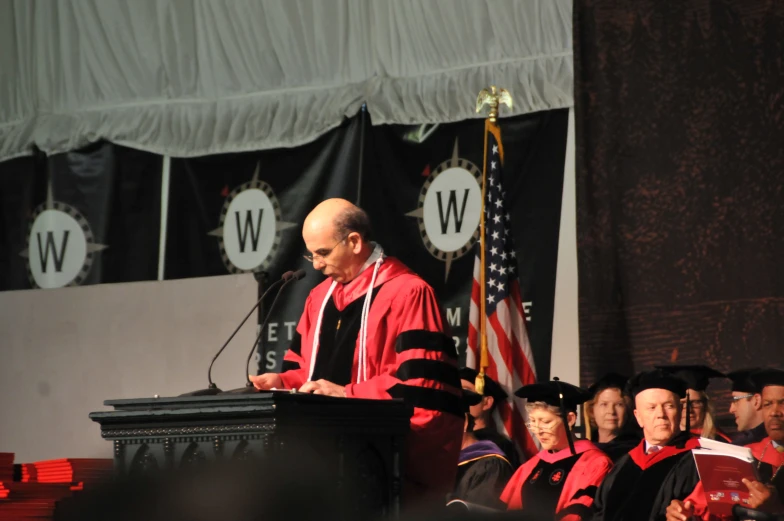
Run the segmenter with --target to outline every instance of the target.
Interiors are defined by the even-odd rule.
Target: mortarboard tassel
[[[559,389],[559,401],[562,420],[563,420],[569,446],[572,455],[577,455],[572,437],[571,429],[568,422],[567,412],[565,407],[563,390],[558,377],[554,377],[553,380],[556,381]]]

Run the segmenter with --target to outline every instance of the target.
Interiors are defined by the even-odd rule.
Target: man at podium
[[[366,213],[348,201],[341,199],[329,199],[319,204],[305,219],[302,234],[308,253],[305,258],[327,277],[309,293],[291,345],[285,356],[281,373],[268,373],[250,378],[259,390],[286,389],[338,397],[377,399],[403,398],[414,407],[409,438],[405,477],[406,497],[414,500],[431,499],[441,503],[453,486],[462,436],[463,416],[456,350],[452,338],[445,334],[443,315],[431,287],[397,259],[385,256],[381,246],[370,241],[371,225]]]

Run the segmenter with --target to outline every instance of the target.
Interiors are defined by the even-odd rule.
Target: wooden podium
[[[336,487],[348,482],[358,488],[357,496],[363,510],[397,519],[401,506],[403,454],[412,408],[401,400],[367,400],[335,398],[306,394],[275,391],[246,394],[228,394],[209,396],[107,400],[103,404],[113,407],[114,411],[92,412],[89,418],[100,424],[102,437],[113,442],[115,469],[119,475],[133,475],[200,465],[223,459],[244,460],[267,455],[286,455],[287,450],[296,446],[295,458],[315,458],[324,468],[333,469]]]

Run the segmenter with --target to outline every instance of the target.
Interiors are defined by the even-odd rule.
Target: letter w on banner
[[[498,382],[507,392],[510,398],[497,406],[499,428],[511,438],[526,457],[531,457],[539,450],[525,426],[527,417],[524,400],[514,397],[513,392],[521,386],[537,382],[533,356],[527,333],[517,273],[516,254],[512,238],[510,214],[505,211],[502,172],[503,151],[499,126],[486,119],[485,134],[485,195],[484,199],[485,239],[479,246],[484,249],[485,265],[485,327],[487,339],[487,361],[486,374]],[[480,290],[481,251],[478,252],[475,262],[469,317],[468,346],[466,366],[478,369],[481,358],[480,317],[481,313]]]

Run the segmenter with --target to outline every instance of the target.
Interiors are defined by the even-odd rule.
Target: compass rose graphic
[[[73,206],[54,200],[51,179],[47,185],[47,197],[44,203],[35,208],[28,229],[28,247],[19,254],[28,260],[27,265],[28,277],[33,288],[56,288],[81,285],[89,274],[96,254],[109,246],[94,242],[93,232],[87,219]]]
[[[459,157],[458,141],[455,140],[452,156],[437,167],[428,177],[421,189],[417,208],[404,215],[418,219],[420,234],[426,249],[436,258],[445,262],[445,281],[448,277],[452,262],[469,252],[479,239],[479,227],[481,212],[481,170],[468,160]]]
[[[221,212],[218,228],[211,231],[209,235],[217,237],[223,262],[229,272],[234,273],[266,270],[280,247],[282,231],[297,226],[296,222],[283,222],[281,208],[277,198],[271,187],[265,182],[259,179],[260,163],[257,163],[252,179],[233,189],[225,199]]]

